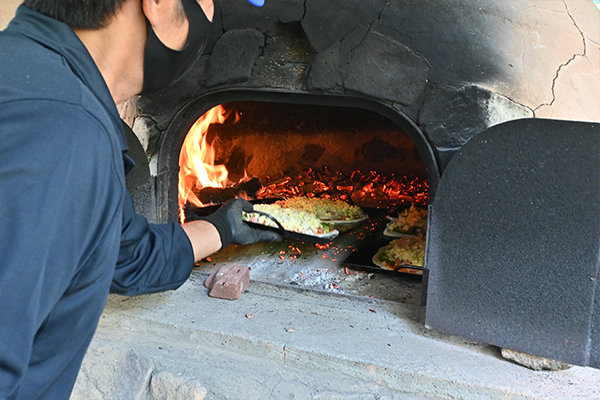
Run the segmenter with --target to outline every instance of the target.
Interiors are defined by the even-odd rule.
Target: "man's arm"
[[[194,221],[183,224],[182,227],[191,243],[193,248],[194,258],[197,261],[208,256],[213,253],[219,250],[222,246],[219,233],[218,232],[214,225],[206,221],[198,220],[199,221]]]
[[[126,295],[133,295],[175,289],[186,281],[193,268],[195,259],[193,247],[185,232],[178,223],[160,224],[151,224],[142,216],[135,213],[132,199],[127,191],[123,200],[123,220],[121,242],[118,259],[111,287],[111,292]]]
[[[182,226],[176,223],[164,224],[149,224],[144,217],[135,214],[131,198],[128,194],[124,201],[123,214],[124,218],[122,240],[119,258],[110,291],[121,294],[131,295],[175,289],[185,282],[192,270],[194,262],[211,254],[230,244],[250,244],[262,241],[278,241],[282,238],[275,232],[250,228],[242,219],[242,211],[252,211],[252,204],[245,200],[239,199],[232,200],[226,203],[214,213],[200,220],[187,223]]]

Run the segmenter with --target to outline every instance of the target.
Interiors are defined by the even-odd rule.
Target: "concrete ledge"
[[[423,326],[423,308],[400,303],[285,288],[251,281],[248,290],[236,301],[209,298],[203,283],[206,275],[194,271],[189,281],[176,291],[130,298],[111,295],[78,381],[85,382],[86,365],[109,365],[95,349],[102,347],[122,349],[121,354],[132,352],[153,366],[150,375],[166,371],[204,385],[208,399],[252,399],[277,398],[270,395],[276,388],[301,399],[350,398],[359,394],[376,398],[447,399],[600,399],[600,370],[575,367],[560,372],[532,371],[501,358],[498,348],[426,330]],[[136,389],[139,399],[151,399],[150,392]],[[113,368],[107,374],[119,372]],[[145,379],[135,379],[137,385]]]

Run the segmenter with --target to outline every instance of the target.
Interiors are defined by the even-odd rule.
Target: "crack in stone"
[[[586,54],[586,50],[585,36],[583,32],[579,27],[575,19],[570,12],[570,11],[567,4],[566,5],[566,0],[563,0],[567,14],[572,21],[574,25],[581,35],[584,48],[583,54],[581,55],[585,56]]]
[[[556,83],[559,77],[561,70],[566,67],[578,57],[585,57],[587,53],[586,38],[582,31],[577,24],[574,18],[571,14],[567,4],[566,0],[562,0],[565,7],[566,13],[572,21],[574,26],[578,31],[582,39],[583,47],[583,53],[576,53],[568,60],[564,63],[559,66],[552,81],[551,90],[552,96],[552,100],[548,103],[543,103],[533,109],[534,113],[541,108],[545,106],[552,106],[556,99],[555,89]]]
[[[92,387],[98,391],[101,395],[102,397],[100,398],[106,398],[106,394],[105,391],[101,390],[101,389],[97,381],[93,380],[95,381],[92,381]]]
[[[387,0],[383,6],[382,7],[379,13],[377,18],[372,22],[380,21],[382,17],[383,13],[387,7],[391,4],[391,0]]]
[[[134,125],[136,120],[143,118],[145,118],[151,121],[158,130],[162,133],[162,130],[160,130],[158,121],[153,115],[147,114],[140,114],[136,116],[135,115],[132,126],[133,125]]]
[[[387,0],[379,12],[377,18],[375,18],[368,24],[364,34],[360,41],[351,49],[350,48],[350,53],[352,53],[362,44],[364,40],[370,32],[379,33],[373,29],[374,24],[380,21],[383,13],[389,5],[391,0]],[[347,34],[339,41],[340,43],[347,38]],[[351,58],[351,56],[346,64],[347,67],[349,65]],[[357,30],[354,30],[349,33],[352,34]]]
[[[306,16],[307,9],[306,4],[306,0],[303,3],[303,13],[301,19],[300,17],[300,22],[303,21]]]

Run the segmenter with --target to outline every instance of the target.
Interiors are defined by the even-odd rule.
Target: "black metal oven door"
[[[521,119],[493,126],[473,138],[456,153],[443,173],[431,208],[426,252],[427,284],[426,325],[433,329],[524,352],[573,364],[600,368],[600,292],[598,285],[600,242],[600,124],[540,119]]]

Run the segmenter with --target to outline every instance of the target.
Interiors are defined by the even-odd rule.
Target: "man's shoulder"
[[[117,166],[120,159],[120,150],[118,144],[107,130],[105,125],[97,118],[84,109],[75,105],[53,101],[39,100],[34,100],[27,102],[15,102],[4,105],[0,104],[0,151],[4,154],[3,161],[6,165],[12,156],[27,162],[35,160],[41,165],[56,165],[65,162],[88,162],[92,160],[102,160],[108,162],[114,162]]]
[[[0,103],[15,101],[26,101],[32,99],[43,99],[76,104],[81,104],[84,86],[65,61],[62,55],[28,38],[6,32],[0,32],[0,74],[2,81],[0,88]]]
[[[67,135],[72,131],[83,133],[90,127],[96,132],[100,129],[108,132],[112,129],[106,111],[97,98],[72,69],[63,55],[29,38],[15,34],[0,31],[0,107],[5,111],[2,119],[5,124],[16,121],[23,124],[25,119],[31,119],[30,123],[35,124],[50,115],[53,121],[46,121],[48,130],[53,130],[54,135],[60,135],[62,131]]]

